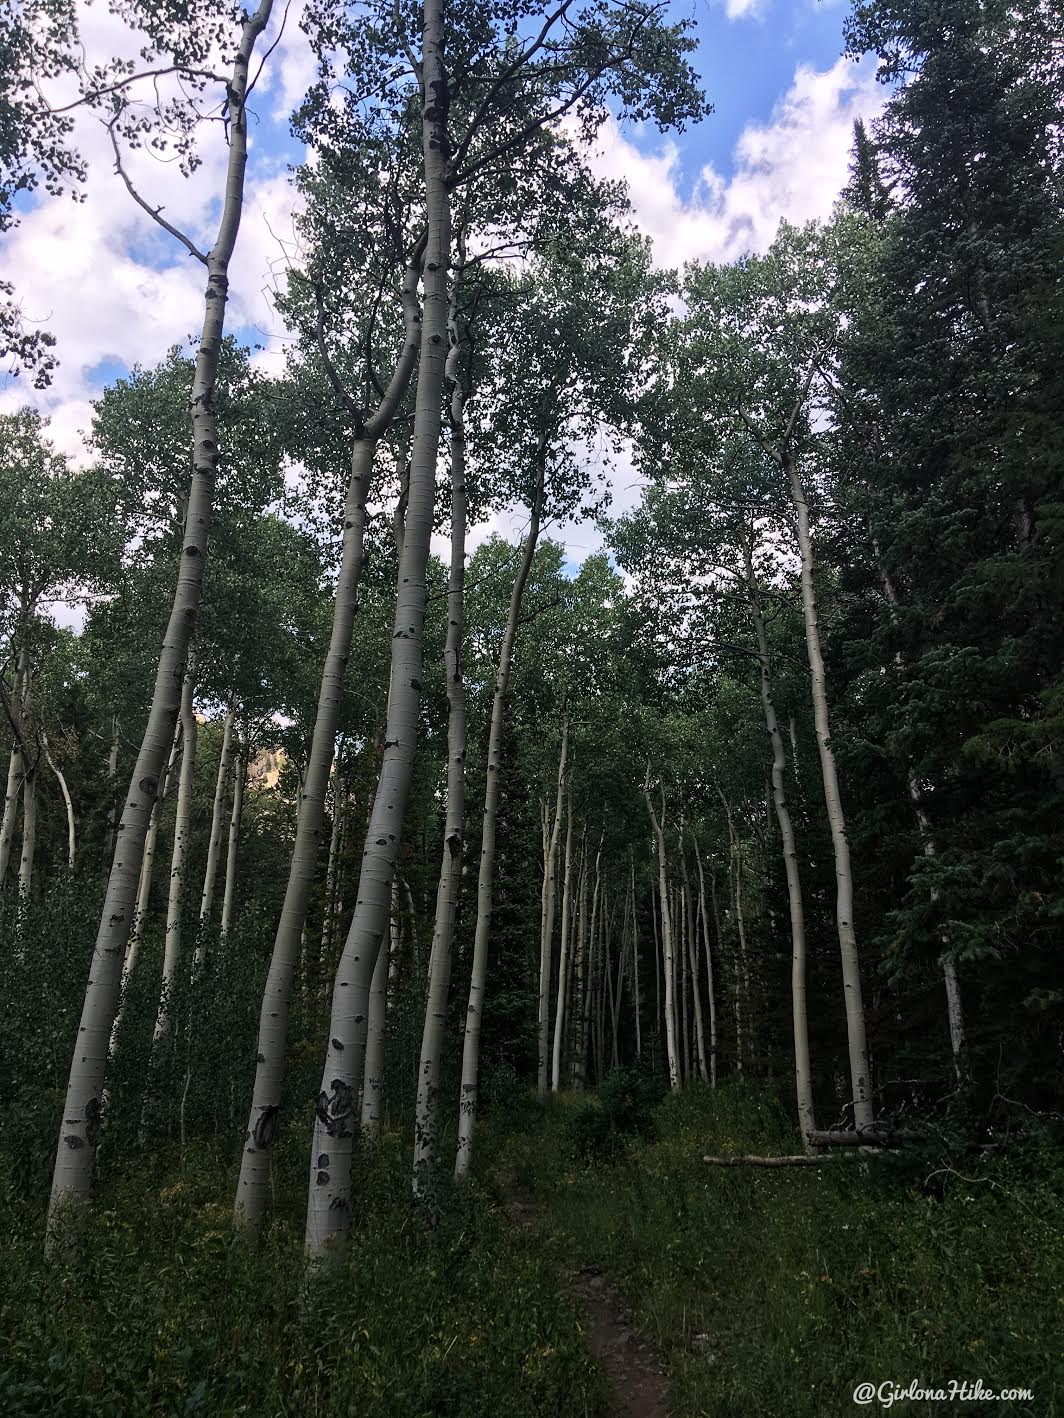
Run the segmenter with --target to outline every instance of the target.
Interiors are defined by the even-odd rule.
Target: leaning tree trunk
[[[423,1198],[439,1165],[439,1085],[457,913],[464,856],[466,708],[462,663],[467,502],[465,472],[464,392],[459,367],[461,348],[452,304],[448,371],[452,387],[450,410],[451,535],[448,589],[448,620],[444,659],[448,715],[447,744],[447,788],[443,851],[438,887],[416,1098],[413,1174],[414,1195]]]
[[[561,829],[569,722],[568,714],[563,711],[563,724],[558,773],[555,809],[544,859],[545,871],[542,898],[541,954],[537,1014],[538,1046],[538,1065],[537,1092],[541,1101],[545,1100],[548,1089],[550,1063],[549,1000],[556,890],[558,845]]]
[[[247,746],[241,744],[238,733],[237,746],[234,758],[234,787],[227,846],[225,881],[220,927],[220,940],[225,941],[230,933],[234,913],[235,895],[237,880],[238,855],[247,770]]]
[[[181,722],[179,718],[168,760],[160,786],[160,792],[152,811],[142,859],[133,929],[123,963],[120,985],[120,996],[111,1031],[107,1057],[113,1056],[121,1026],[130,981],[134,973],[147,914],[158,832],[180,740]]]
[[[165,932],[163,971],[154,1034],[155,1048],[170,1033],[171,1002],[182,952],[183,906],[187,856],[191,831],[192,796],[197,749],[197,724],[193,701],[193,682],[191,667],[185,678],[182,694],[181,719],[182,755],[178,787]]]
[[[72,872],[75,864],[76,846],[76,823],[71,795],[65,776],[53,757],[50,750],[46,733],[42,728],[40,732],[41,749],[44,757],[59,785],[64,803],[67,826],[67,843],[68,867]]]
[[[455,1176],[464,1179],[471,1170],[478,1098],[480,1033],[486,983],[492,914],[497,822],[501,770],[502,742],[511,658],[524,591],[531,569],[540,528],[545,471],[542,459],[546,447],[541,444],[537,486],[522,558],[513,587],[499,659],[489,730],[486,778],[473,957],[464,1036]],[[563,726],[563,741],[565,745],[568,725],[567,716]]]
[[[307,768],[301,785],[295,839],[260,1012],[254,1087],[235,1201],[235,1219],[249,1239],[257,1240],[264,1219],[273,1144],[276,1138],[285,1062],[288,1013],[311,887],[317,865],[326,796],[364,558],[366,511],[376,447],[396,414],[417,361],[420,323],[416,297],[418,270],[412,265],[405,274],[402,297],[406,340],[385,393],[372,417],[363,423],[352,445],[351,470],[346,494],[341,561],[334,599],[330,642],[323,667]]]
[[[413,767],[422,679],[426,575],[433,521],[435,472],[439,441],[448,326],[448,271],[451,245],[449,197],[447,189],[447,85],[443,48],[443,0],[426,0],[423,13],[422,82],[423,106],[422,127],[427,233],[424,263],[424,310],[404,546],[400,561],[391,660],[385,746],[364,851],[354,915],[336,975],[325,1065],[314,1125],[305,1248],[312,1259],[343,1247],[349,1224],[354,1098],[363,1061],[366,1003],[370,981],[387,924],[390,893]]]
[[[572,854],[573,822],[572,801],[569,793],[568,814],[564,859],[563,890],[561,913],[559,968],[552,1060],[551,1089],[555,1092],[559,1091],[561,1078],[562,1050],[566,1012],[567,971],[569,963],[571,898],[572,892]]]
[[[202,965],[206,951],[205,931],[209,924],[213,903],[221,850],[226,799],[231,765],[231,751],[234,715],[231,705],[225,719],[213,804],[207,856],[199,917],[200,934],[197,944],[195,961],[197,968]]]
[[[658,819],[651,801],[649,775],[644,786],[644,795],[654,834],[657,848],[663,960],[663,969],[665,980],[665,997],[664,1004],[667,1058],[671,1089],[678,1090],[680,1086],[680,1067],[676,1035],[676,1016],[674,996],[674,969],[672,927],[669,910],[666,868],[666,850],[662,823]]]
[[[22,705],[28,680],[29,666],[27,652],[23,649],[18,656],[14,688],[11,700],[13,717],[18,717],[10,753],[2,822],[0,822],[0,890],[4,885],[9,867],[17,823],[18,801],[23,785],[24,771],[24,758],[22,738]]]
[[[795,836],[785,790],[786,755],[773,700],[770,653],[759,588],[755,575],[751,549],[748,543],[744,546],[745,576],[750,610],[757,640],[760,671],[760,688],[764,719],[772,750],[771,778],[773,799],[782,844],[788,893],[792,946],[791,991],[797,1109],[800,1132],[805,1146],[815,1125],[808,1033],[806,989],[806,944],[803,903]]]
[[[164,762],[174,735],[187,654],[200,601],[218,456],[218,432],[214,398],[228,290],[228,272],[241,218],[247,150],[247,115],[245,105],[251,54],[270,17],[274,0],[264,0],[244,22],[227,91],[229,110],[229,146],[226,183],[217,238],[206,258],[208,277],[203,325],[191,392],[194,468],[187,507],[178,582],[160,656],[147,726],[123,806],[65,1099],[49,1206],[48,1249],[73,1238],[87,1202],[100,1126],[107,1048],[118,999],[123,958],[132,925],[144,844]]]
[[[796,517],[801,564],[801,588],[813,706],[826,806],[836,865],[836,910],[846,1011],[854,1120],[857,1127],[869,1126],[873,1118],[865,1021],[857,944],[853,918],[853,885],[847,832],[833,747],[831,743],[825,671],[821,647],[813,575],[813,551],[805,491],[797,464],[787,455],[782,461],[788,476]]]

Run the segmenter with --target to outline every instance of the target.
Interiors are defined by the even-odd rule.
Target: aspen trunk
[[[638,923],[638,912],[635,885],[634,858],[630,858],[631,889],[633,906],[632,919],[633,939],[632,944],[633,982],[633,995],[637,1060],[642,1058],[641,1011],[638,965],[639,954]]]
[[[444,658],[448,714],[447,747],[447,790],[443,852],[438,887],[416,1099],[413,1185],[415,1196],[423,1196],[439,1163],[440,1075],[452,963],[454,937],[464,858],[466,707],[462,663],[467,502],[465,474],[464,396],[458,366],[460,348],[453,306],[448,363],[452,382],[450,451],[451,475],[451,533],[448,590],[448,621]]]
[[[697,865],[699,884],[699,904],[707,969],[707,988],[710,1028],[710,1044],[709,1063],[711,1088],[717,1088],[717,1057],[718,1053],[717,1030],[717,1011],[712,954],[706,906],[704,872],[697,839],[693,838]],[[714,914],[716,918],[715,886],[714,888]],[[719,945],[719,922],[717,922],[717,937]]]
[[[240,744],[239,734],[234,759],[234,775],[233,798],[228,835],[224,891],[220,927],[220,940],[224,942],[230,933],[234,912],[238,867],[238,856],[247,770],[247,750]]]
[[[586,1016],[585,999],[590,966],[589,958],[590,938],[588,931],[588,883],[586,865],[581,882],[581,889],[573,1004],[571,1011],[573,1016],[571,1077],[574,1091],[584,1092],[586,1080],[586,1035],[585,1020]],[[597,904],[599,861],[601,854],[601,837],[595,860],[595,873],[594,896],[592,907],[592,922]]]
[[[163,969],[159,1002],[153,1037],[155,1047],[169,1034],[171,999],[182,952],[182,915],[187,857],[191,825],[191,806],[197,751],[197,724],[193,703],[193,683],[191,669],[185,678],[182,694],[181,718],[182,730],[182,756],[179,776],[165,933]]]
[[[806,1147],[815,1123],[808,1035],[806,985],[806,944],[803,901],[795,836],[785,790],[786,757],[772,693],[771,662],[759,588],[754,571],[751,548],[748,543],[744,546],[745,576],[751,615],[756,635],[760,673],[760,689],[764,719],[772,751],[771,779],[773,800],[782,844],[788,893],[792,947],[791,993],[796,1095],[799,1129]]]
[[[28,907],[31,896],[36,848],[37,800],[37,771],[34,767],[25,773],[22,794],[22,838],[18,880],[19,916],[23,915]]]
[[[18,657],[12,699],[12,706],[19,720],[10,750],[3,816],[0,826],[0,889],[2,889],[8,872],[17,822],[18,802],[24,780],[24,759],[22,739],[22,707],[28,684],[29,664],[27,651],[21,650]]]
[[[205,929],[209,924],[212,909],[220,855],[228,784],[231,768],[231,752],[234,714],[231,706],[226,715],[216,781],[205,871],[199,918],[201,936],[197,942],[195,963],[198,968],[202,964],[206,951]]]
[[[691,1067],[687,990],[687,966],[686,933],[687,925],[682,891],[674,889],[671,903],[673,922],[679,921],[675,953],[679,958],[679,997],[681,1032],[681,1077],[684,1082],[690,1077]]]
[[[541,1102],[547,1097],[549,1076],[549,1001],[556,889],[557,855],[562,819],[564,786],[569,722],[567,713],[563,712],[562,737],[557,782],[556,803],[545,861],[547,872],[544,879],[539,989],[537,1012],[538,1038],[538,1070],[537,1091]]]
[[[367,835],[354,914],[335,977],[327,1052],[314,1123],[305,1249],[311,1259],[342,1248],[348,1231],[354,1100],[362,1065],[368,988],[387,924],[389,900],[414,760],[422,677],[426,574],[433,523],[435,469],[439,442],[448,327],[448,272],[451,246],[449,196],[446,185],[447,119],[447,83],[443,50],[443,0],[426,0],[424,8],[421,74],[423,101],[422,129],[427,229],[423,275],[424,309],[404,545],[399,570],[391,658],[385,747]]]
[[[685,906],[685,920],[687,924],[687,947],[691,978],[698,1072],[703,1081],[708,1081],[709,1075],[706,1056],[704,1018],[700,994],[700,973],[697,944],[697,918],[693,906],[686,856],[683,845],[683,836],[681,831],[682,886]]]
[[[121,1026],[129,982],[134,972],[147,914],[159,826],[178,751],[181,733],[181,720],[178,719],[168,761],[161,783],[158,797],[152,811],[142,860],[133,928],[123,962],[120,985],[120,995],[109,1040],[108,1057],[113,1056]]]
[[[572,800],[568,794],[568,813],[564,860],[563,888],[560,929],[558,987],[553,1042],[551,1088],[553,1092],[559,1091],[561,1080],[562,1051],[566,1013],[567,973],[569,965],[569,951],[573,824]]]
[[[722,790],[718,786],[717,791],[725,810],[729,836],[730,850],[729,883],[731,888],[738,940],[738,952],[735,958],[733,1003],[736,1033],[736,1072],[741,1075],[743,1070],[745,1036],[744,1029],[743,988],[745,981],[746,946],[745,921],[742,904],[742,862],[741,845],[735,828],[731,807]]]
[[[310,889],[317,866],[326,793],[335,747],[336,730],[363,566],[367,505],[377,444],[389,426],[404,395],[418,357],[417,268],[409,268],[402,283],[406,341],[384,394],[373,416],[362,425],[352,444],[350,475],[346,492],[341,561],[335,593],[329,646],[323,666],[306,774],[301,784],[295,839],[260,1012],[255,1080],[234,1207],[235,1219],[250,1239],[258,1239],[265,1213],[272,1149],[276,1139],[285,1061],[287,1026],[292,986],[300,951]]]
[[[836,874],[836,910],[846,1012],[854,1121],[857,1127],[869,1126],[873,1118],[864,1011],[857,944],[853,918],[853,885],[847,832],[830,729],[824,664],[821,647],[813,575],[813,552],[805,490],[796,464],[789,456],[783,458],[796,514],[801,566],[801,588],[814,715],[826,805],[835,858]]]
[[[107,1049],[118,1001],[123,956],[134,918],[136,892],[146,836],[164,762],[173,737],[187,653],[200,600],[218,455],[218,430],[213,398],[223,335],[229,269],[241,218],[247,150],[247,116],[245,103],[251,54],[271,15],[273,0],[264,0],[244,22],[227,90],[229,106],[229,146],[225,191],[216,239],[206,259],[208,276],[203,325],[191,392],[194,470],[188,501],[178,581],[159,661],[148,722],[118,823],[115,854],[109,877],[67,1089],[49,1206],[48,1249],[73,1239],[91,1187],[95,1149],[99,1133]]]
[[[361,1116],[362,1133],[370,1138],[379,1136],[383,1114],[386,1026],[389,1003],[389,984],[390,964],[397,954],[395,935],[395,915],[383,938],[371,979],[368,1002]],[[393,892],[393,910],[396,898]]]
[[[46,734],[42,728],[40,732],[40,740],[43,755],[59,785],[64,803],[67,824],[68,868],[73,872],[76,852],[76,823],[71,795],[64,775],[51,754]]]
[[[675,1091],[681,1086],[680,1067],[677,1046],[674,995],[674,968],[672,930],[669,909],[666,870],[666,850],[663,830],[664,822],[664,794],[662,798],[662,823],[658,819],[651,800],[648,772],[643,791],[657,846],[659,887],[659,900],[661,915],[661,942],[665,983],[664,1013],[665,1017],[666,1049],[670,1086]]]
[[[460,1179],[468,1176],[471,1170],[479,1089],[479,1045],[486,984],[492,910],[503,729],[511,659],[524,591],[532,566],[540,528],[545,469],[541,459],[538,468],[538,481],[521,563],[513,587],[501,649],[490,721],[477,900],[477,911],[472,968],[464,1034],[455,1175]],[[563,722],[563,757],[567,739],[568,717]]]

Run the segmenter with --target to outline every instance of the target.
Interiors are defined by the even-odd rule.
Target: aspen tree
[[[551,1073],[551,1091],[556,1092],[560,1089],[564,1032],[565,1026],[570,943],[570,908],[572,889],[572,876],[573,816],[571,786],[567,792],[567,820],[564,861],[557,996],[553,1041]]]
[[[231,704],[225,716],[222,740],[213,801],[208,843],[208,850],[199,916],[201,938],[197,941],[196,960],[197,966],[202,964],[206,946],[203,936],[204,928],[208,925],[212,911],[221,848],[228,784],[231,768],[232,739],[234,723],[234,712]]]
[[[792,951],[791,995],[796,1089],[799,1127],[805,1146],[815,1126],[808,1034],[806,992],[806,945],[803,902],[794,830],[786,797],[785,780],[786,758],[773,698],[770,653],[758,582],[755,573],[750,539],[743,539],[744,570],[751,616],[757,641],[761,700],[766,727],[772,750],[772,792],[784,858],[790,916]]]
[[[216,380],[228,289],[228,271],[240,224],[247,153],[247,96],[250,62],[256,43],[270,21],[273,0],[262,0],[255,12],[244,14],[227,90],[229,147],[225,190],[216,240],[208,253],[200,253],[181,232],[153,215],[208,268],[203,325],[191,396],[195,469],[188,499],[180,572],[158,667],[147,726],[121,812],[116,842],[65,1099],[49,1208],[48,1248],[73,1239],[91,1187],[94,1151],[99,1137],[105,1065],[118,999],[123,956],[134,921],[136,892],[150,818],[178,712],[185,663],[200,599],[218,454],[218,432],[212,397]]]
[[[467,391],[462,368],[462,346],[456,298],[458,274],[449,312],[449,348],[445,376],[452,392],[449,407],[451,500],[450,557],[447,594],[447,630],[444,661],[448,714],[447,743],[447,785],[443,853],[438,887],[416,1099],[413,1184],[416,1197],[425,1195],[432,1171],[438,1164],[439,1082],[453,950],[453,944],[464,855],[466,708],[462,663],[467,520],[465,402]]]
[[[400,297],[406,336],[389,381],[373,413],[367,417],[345,390],[342,397],[355,426],[345,503],[341,560],[334,598],[329,646],[323,666],[306,773],[301,786],[295,839],[260,1012],[255,1081],[235,1201],[235,1220],[250,1240],[257,1239],[264,1218],[272,1148],[277,1135],[290,998],[306,917],[307,903],[317,862],[326,791],[333,759],[343,682],[348,662],[363,563],[367,507],[376,450],[401,406],[424,339],[416,292],[423,246],[419,241],[403,277]]]
[[[477,911],[472,968],[463,1042],[462,1068],[455,1175],[460,1179],[470,1175],[479,1093],[479,1055],[481,1023],[486,982],[494,892],[495,848],[504,719],[512,653],[517,631],[520,609],[539,537],[545,482],[545,439],[536,450],[536,484],[522,556],[512,590],[496,674],[489,731],[487,765],[477,897]],[[568,738],[568,715],[564,713],[559,777],[563,777]],[[552,830],[555,841],[557,824]]]
[[[673,934],[669,903],[669,891],[666,872],[666,847],[664,835],[664,790],[662,789],[662,818],[660,822],[652,801],[649,763],[642,791],[654,834],[657,851],[659,899],[661,927],[661,945],[665,985],[664,1006],[666,1049],[670,1086],[675,1092],[681,1085],[681,1070],[676,1025]]]
[[[249,744],[242,742],[239,729],[236,733],[236,745],[233,757],[233,798],[228,833],[223,900],[220,922],[220,940],[224,942],[229,934],[234,916],[238,870],[238,856],[248,764]]]
[[[557,776],[556,802],[550,822],[550,834],[545,855],[545,874],[543,886],[542,924],[538,1002],[537,1006],[538,1058],[537,1092],[541,1101],[546,1099],[550,1074],[549,1051],[549,1003],[556,901],[558,850],[563,818],[567,748],[569,733],[569,715],[563,707],[562,735]]]
[[[419,77],[422,103],[422,151],[426,224],[423,269],[423,315],[405,530],[399,568],[384,752],[371,812],[353,918],[336,973],[325,1067],[315,1115],[305,1247],[309,1258],[323,1257],[343,1245],[349,1224],[354,1099],[364,1058],[366,999],[387,923],[388,907],[413,764],[422,674],[426,571],[433,518],[435,472],[447,351],[451,217],[447,183],[448,127],[448,83],[444,57],[444,0],[425,0]]]

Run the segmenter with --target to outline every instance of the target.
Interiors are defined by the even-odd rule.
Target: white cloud
[[[690,260],[726,262],[750,251],[763,251],[771,242],[782,218],[796,224],[827,217],[846,178],[854,118],[873,116],[883,104],[884,92],[875,82],[873,67],[840,59],[828,70],[820,72],[800,64],[786,94],[780,99],[768,124],[749,123],[735,146],[733,175],[727,179],[710,164],[703,167],[691,196],[679,192],[679,152],[671,140],[657,153],[642,153],[613,126],[593,159],[599,175],[628,181],[639,227],[653,239],[656,262],[669,268]]]
[[[746,18],[760,18],[764,12],[764,0],[725,0],[725,10],[727,18],[731,20]]]

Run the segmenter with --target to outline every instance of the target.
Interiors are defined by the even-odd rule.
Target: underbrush
[[[145,1418],[172,1415],[326,1418],[498,1418],[574,1418],[603,1412],[602,1380],[586,1352],[577,1311],[559,1292],[555,1272],[480,1189],[442,1189],[430,1228],[415,1212],[409,1196],[408,1147],[391,1135],[357,1155],[352,1241],[344,1263],[306,1288],[301,1258],[306,1146],[297,1147],[294,1139],[277,1159],[274,1216],[257,1255],[234,1236],[230,1221],[235,1159],[204,1143],[189,1146],[182,1166],[176,1154],[155,1153],[112,1175],[95,1197],[82,1267],[46,1266],[42,1258],[42,1216],[7,1190],[0,1202],[0,1413],[11,1418]]]
[[[897,1402],[894,1411],[905,1414],[978,1413],[1049,1415],[1063,1411],[1064,1385],[1060,1340],[1064,1311],[1062,1165],[1059,1150],[950,1168],[926,1186],[880,1161],[834,1160],[817,1169],[710,1168],[700,1160],[704,1154],[793,1152],[793,1129],[775,1099],[746,1086],[694,1086],[666,1099],[656,1110],[657,1137],[631,1137],[610,1166],[586,1166],[573,1142],[573,1102],[555,1103],[533,1132],[494,1138],[494,1165],[543,1204],[542,1232],[550,1251],[569,1264],[604,1267],[624,1292],[636,1322],[660,1347],[669,1370],[673,1413],[684,1418],[817,1418],[881,1410],[854,1405],[852,1391],[862,1381],[918,1382],[924,1389],[979,1378],[987,1389],[1028,1388],[1033,1403]]]

